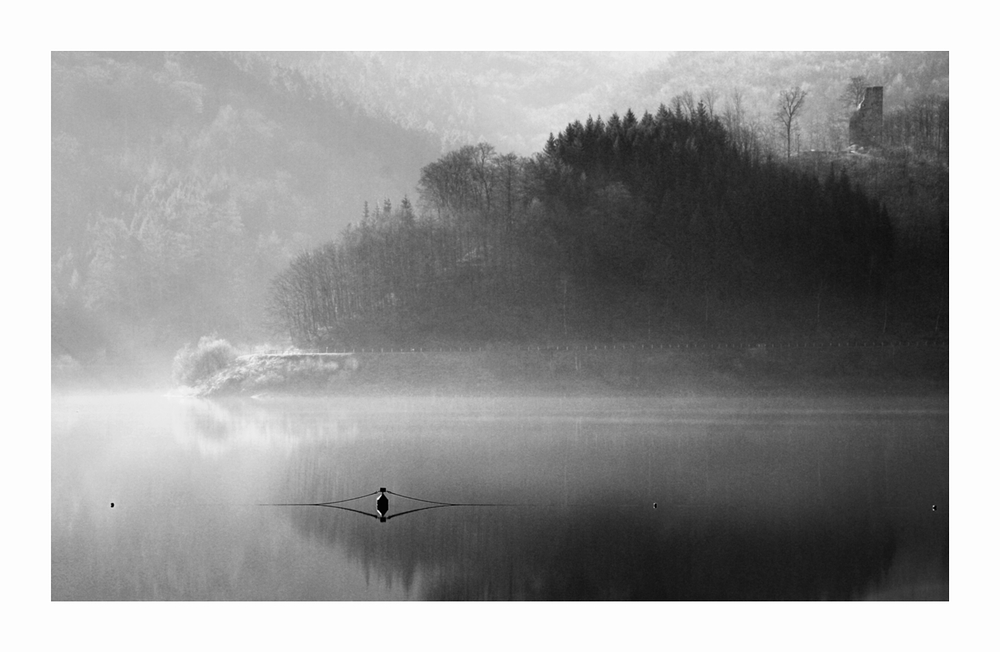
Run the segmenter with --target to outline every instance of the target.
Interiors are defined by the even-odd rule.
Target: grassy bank
[[[948,350],[944,348],[872,347],[836,347],[819,349],[771,348],[727,349],[510,350],[500,349],[463,352],[363,353],[316,357],[280,357],[256,355],[242,356],[197,385],[195,392],[205,396],[272,393],[311,394],[503,394],[512,395],[733,394],[814,392],[915,394],[948,392]]]

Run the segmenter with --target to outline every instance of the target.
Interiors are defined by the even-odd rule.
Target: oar
[[[351,498],[336,501],[305,503],[258,503],[257,506],[322,506],[331,507],[343,503],[370,497],[376,495],[381,492],[376,491],[371,493]],[[349,510],[353,512],[357,510]]]
[[[262,506],[285,507],[289,506],[322,507],[357,513],[384,522],[396,517],[417,512],[448,507],[560,507],[559,503],[464,503],[429,500],[390,491],[380,487],[380,490],[351,498],[333,501],[301,503],[255,503],[246,506]],[[343,506],[344,503],[386,494],[427,504],[428,506],[409,509],[386,517],[384,513],[374,514],[369,512]],[[599,506],[599,504],[573,504],[574,507],[589,506]],[[237,506],[231,504],[221,503],[214,503],[213,506]],[[634,504],[619,505],[619,507],[639,507]],[[178,505],[171,505],[177,507],[193,505]],[[653,506],[655,510],[657,505],[654,501]],[[386,514],[388,506],[386,499]],[[114,509],[115,503],[110,504]]]

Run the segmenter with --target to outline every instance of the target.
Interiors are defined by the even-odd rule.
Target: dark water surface
[[[57,600],[210,599],[380,600],[421,599],[657,599],[948,599],[948,399],[457,399],[451,398],[206,400],[142,395],[52,398],[52,598]],[[390,494],[389,521],[374,519],[375,495],[339,505],[365,513],[311,506],[259,507],[258,503],[334,502],[380,489],[442,503],[507,503],[503,506],[452,506],[402,513],[431,505]]]

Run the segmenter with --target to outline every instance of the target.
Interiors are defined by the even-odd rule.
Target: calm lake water
[[[948,599],[948,399],[456,399],[452,398],[207,400],[149,395],[52,397],[52,598],[56,600],[155,600],[656,599]],[[378,488],[390,490],[389,520],[373,518]],[[366,495],[337,507],[265,506],[259,504],[329,502]],[[401,495],[439,502],[490,505],[435,507]]]

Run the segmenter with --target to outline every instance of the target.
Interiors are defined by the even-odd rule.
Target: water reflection
[[[420,597],[427,599],[657,600],[740,599],[855,599],[885,578],[896,549],[895,537],[887,527],[873,527],[860,518],[844,518],[831,522],[750,522],[733,513],[707,519],[675,509],[666,522],[632,512],[594,508],[572,512],[483,514],[471,511],[458,518],[428,517],[422,524],[411,520],[387,538],[381,531],[344,521],[339,515],[299,512],[292,514],[296,527],[330,546],[346,546],[365,567],[385,572],[387,567],[409,588],[417,574],[425,579]]]
[[[176,401],[157,407],[118,405],[121,415],[68,420],[53,408],[53,596],[104,598],[355,599],[362,598],[591,600],[596,599],[850,599],[868,597],[948,598],[948,480],[947,411],[907,404],[807,403],[712,401],[581,402],[422,400],[369,402],[346,400]],[[219,505],[182,510],[137,510],[140,501]]]
[[[390,533],[347,515],[300,511],[288,512],[289,519],[308,536],[333,547],[342,547],[368,569],[401,579],[408,588],[418,574],[424,578],[420,597],[434,599],[843,599],[859,597],[883,580],[896,552],[896,536],[887,521],[849,503],[817,510],[815,514],[762,510],[748,512],[735,505],[709,504],[677,504],[655,510],[635,506],[565,505],[485,511],[472,508],[420,515],[412,520],[395,523]]]
[[[912,518],[917,496],[934,489],[946,498],[946,430],[910,433],[905,417],[862,411],[797,414],[727,410],[685,410],[665,415],[646,413],[647,419],[608,419],[607,413],[519,420],[495,406],[488,420],[455,409],[443,419],[418,411],[344,413],[333,409],[321,423],[339,433],[345,420],[352,423],[350,439],[317,436],[315,420],[297,436],[311,440],[309,462],[286,468],[290,490],[326,496],[375,478],[449,504],[463,503],[471,506],[441,511],[416,506],[412,520],[395,521],[391,532],[370,528],[366,519],[321,510],[287,512],[286,517],[308,537],[340,549],[386,582],[401,581],[410,591],[415,577],[421,577],[419,597],[447,599],[842,599],[862,597],[884,586],[904,534],[907,549],[933,561],[924,570],[946,588],[947,522]],[[507,504],[508,509],[480,511],[473,504]],[[253,423],[267,422],[258,412]]]

